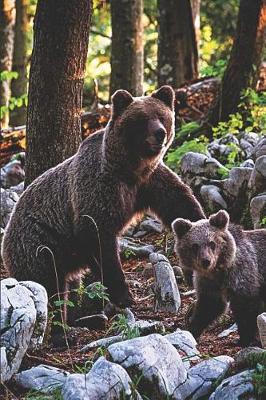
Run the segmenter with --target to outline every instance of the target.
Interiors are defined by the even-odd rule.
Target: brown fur
[[[121,267],[117,239],[125,227],[136,215],[150,208],[168,227],[177,216],[198,220],[205,217],[202,209],[189,188],[170,170],[163,163],[162,158],[172,142],[174,134],[174,93],[170,87],[165,86],[148,97],[133,99],[128,92],[121,90],[114,94],[112,100],[112,116],[105,130],[99,131],[84,141],[75,155],[54,168],[49,170],[35,180],[22,195],[12,215],[4,236],[2,250],[4,264],[9,270],[11,275],[20,280],[33,280],[45,285],[49,296],[57,292],[55,269],[57,270],[59,290],[64,292],[66,282],[72,277],[77,285],[81,273],[89,266],[100,276],[101,265],[103,273],[103,282],[108,287],[112,302],[124,306],[129,305],[132,301]]]
[[[254,340],[256,331],[256,317],[266,304],[266,229],[250,231],[244,231],[239,227],[229,224],[229,215],[224,211],[220,211],[210,217],[209,220],[202,220],[194,223],[180,218],[173,222],[172,227],[176,235],[176,252],[180,259],[183,269],[194,272],[194,283],[197,294],[197,302],[190,321],[190,330],[197,338],[202,332],[217,316],[223,312],[229,300],[237,324],[241,343],[245,346]]]

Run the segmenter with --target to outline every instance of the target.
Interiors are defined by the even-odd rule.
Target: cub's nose
[[[208,268],[209,267],[211,262],[210,259],[205,258],[205,259],[202,260],[202,265],[204,268]]]
[[[154,136],[155,135],[157,141],[159,142],[157,143],[161,143],[159,144],[163,143],[166,135],[166,130],[164,128],[160,128],[158,129],[154,132]]]

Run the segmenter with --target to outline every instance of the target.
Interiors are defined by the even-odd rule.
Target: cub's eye
[[[198,250],[199,249],[199,245],[196,243],[195,242],[192,246],[192,251],[196,253]]]
[[[214,251],[216,247],[216,243],[214,241],[210,241],[212,242],[209,242],[209,247],[210,247],[212,251]]]

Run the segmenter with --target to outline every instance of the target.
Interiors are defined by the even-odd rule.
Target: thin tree
[[[11,89],[12,97],[19,98],[27,93],[27,73],[26,69],[27,65],[27,32],[29,28],[29,19],[27,13],[28,0],[16,0],[16,12],[15,35],[14,43],[13,62],[13,71],[18,73],[17,79],[13,79],[11,83]],[[14,126],[24,125],[26,121],[26,109],[25,102],[23,102],[23,105],[14,109],[10,114],[10,124]]]
[[[158,10],[159,14],[158,19],[159,32],[158,43],[158,85],[169,84],[174,87],[178,87],[183,83],[197,77],[198,73],[198,54],[195,28],[193,18],[192,8],[190,0],[158,0]]]
[[[221,88],[221,93],[216,105],[211,111],[209,120],[213,125],[220,121],[228,120],[229,115],[236,112],[239,103],[242,90],[253,84],[254,85],[256,70],[260,65],[262,50],[266,21],[265,15],[266,11],[266,0],[241,0],[239,9],[236,33],[228,64],[223,76]]]
[[[139,96],[143,94],[143,26],[142,22],[143,6],[143,0],[111,0],[111,14],[112,34],[111,57],[111,68],[110,91],[110,96],[116,89],[125,89],[132,93],[132,95]]]
[[[80,115],[82,104],[82,97],[86,59],[87,55],[92,5],[90,0],[73,0],[69,1],[59,0],[39,0],[37,4],[34,27],[34,42],[31,62],[27,119],[27,140],[26,163],[26,186],[30,183],[40,174],[61,162],[75,153],[81,141],[81,130]]]
[[[12,69],[12,61],[14,41],[14,37],[15,11],[15,0],[0,0],[0,72],[6,71],[10,72]],[[0,81],[0,106],[8,106],[10,97],[10,82],[9,78],[4,80]],[[6,112],[1,119],[1,127],[7,127],[9,120],[9,116]]]

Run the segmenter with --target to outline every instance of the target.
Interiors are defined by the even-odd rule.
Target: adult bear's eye
[[[209,247],[210,247],[212,251],[214,251],[216,247],[216,243],[214,241],[210,241],[212,242],[209,242]]]

